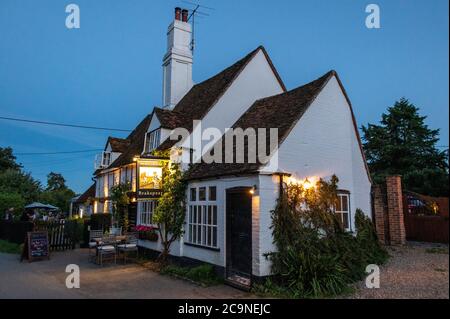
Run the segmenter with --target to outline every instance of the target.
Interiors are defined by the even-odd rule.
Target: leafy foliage
[[[2,172],[9,169],[16,170],[20,170],[22,166],[16,162],[16,158],[13,154],[13,151],[11,147],[8,147],[4,148],[0,147],[0,172]]]
[[[183,226],[185,218],[185,199],[186,183],[183,179],[182,173],[178,163],[170,163],[167,161],[162,161],[162,185],[163,195],[158,199],[158,204],[153,215],[153,221],[158,225],[158,229],[163,247],[159,260],[164,263],[165,262],[170,251],[170,247],[173,242],[180,238],[183,233]]]
[[[0,192],[0,219],[4,219],[4,213],[11,208],[15,209],[14,210],[14,217],[15,219],[19,218],[20,214],[23,210],[25,205],[25,202],[21,195],[17,193],[6,193]]]
[[[367,264],[384,262],[387,256],[379,244],[371,221],[359,209],[355,217],[356,221],[357,235],[355,236],[343,230],[333,210],[337,198],[338,178],[334,175],[329,182],[322,180],[318,181],[315,188],[304,189],[302,185],[293,184],[285,185],[285,190],[280,197],[272,214],[272,227],[274,242],[277,250],[266,255],[272,262],[272,272],[277,280],[278,292],[284,292],[295,298],[306,297],[321,297],[339,294],[346,290],[349,282],[361,279],[364,275]]]
[[[58,207],[64,212],[69,211],[70,201],[76,194],[66,186],[64,177],[60,174],[52,172],[47,176],[47,187],[43,190],[41,183],[33,178],[30,174],[23,171],[21,165],[16,163],[16,159],[12,152],[12,148],[7,148],[0,148],[0,192],[5,200],[0,208],[0,214],[4,213],[6,202],[8,207],[13,207],[18,211],[22,210],[24,205],[29,204],[35,201],[41,201]]]
[[[125,230],[129,230],[128,210],[128,206],[130,202],[128,195],[131,189],[131,183],[121,183],[116,185],[111,188],[111,195],[110,195],[113,205],[113,215],[114,221],[118,221],[119,225]]]
[[[90,226],[92,230],[99,230],[101,229],[106,230],[110,228],[111,226],[112,219],[111,214],[107,213],[102,213],[104,214],[92,214],[90,218]]]
[[[425,123],[426,116],[419,116],[419,109],[403,97],[398,101],[383,114],[379,125],[371,124],[362,127],[364,142],[363,146],[374,181],[378,183],[384,182],[384,178],[389,175],[400,174],[406,189],[419,193],[434,196],[448,196],[448,151],[441,151],[435,146],[439,140],[439,130],[430,129]]]
[[[27,205],[28,204],[34,201],[38,200],[41,192],[41,185],[37,180],[33,179],[31,175],[18,170],[11,169],[7,169],[7,170],[0,172],[0,192],[5,193],[15,193],[20,195]]]

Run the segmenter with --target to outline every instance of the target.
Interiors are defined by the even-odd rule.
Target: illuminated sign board
[[[145,198],[159,198],[162,194],[162,167],[150,166],[139,166],[139,178],[138,197]]]

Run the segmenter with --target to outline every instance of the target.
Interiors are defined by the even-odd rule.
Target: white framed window
[[[139,201],[138,204],[138,224],[141,225],[148,226],[152,226],[153,224],[153,214],[155,209],[157,205],[157,200],[151,200],[147,201]]]
[[[335,212],[338,218],[338,219],[342,226],[345,230],[349,230],[350,228],[350,194],[348,193],[338,193],[337,198],[337,202],[335,208]]]
[[[147,133],[146,135],[145,148],[145,152],[148,153],[157,148],[160,144],[160,129],[158,129]]]
[[[188,208],[188,231],[187,242],[193,244],[213,248],[217,248],[218,244],[217,239],[217,205],[195,205],[191,204]]]

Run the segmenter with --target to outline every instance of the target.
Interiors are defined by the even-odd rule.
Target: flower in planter
[[[135,228],[135,231],[137,231],[139,235],[139,239],[153,241],[157,241],[158,239],[158,235],[156,231],[156,228],[152,226],[141,225],[137,225]]]

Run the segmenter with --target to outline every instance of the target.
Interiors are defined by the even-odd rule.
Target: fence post
[[[390,241],[391,245],[404,245],[406,242],[406,238],[404,220],[403,202],[402,195],[401,176],[397,175],[392,176],[386,176],[387,199],[388,209],[389,229],[389,233]]]

